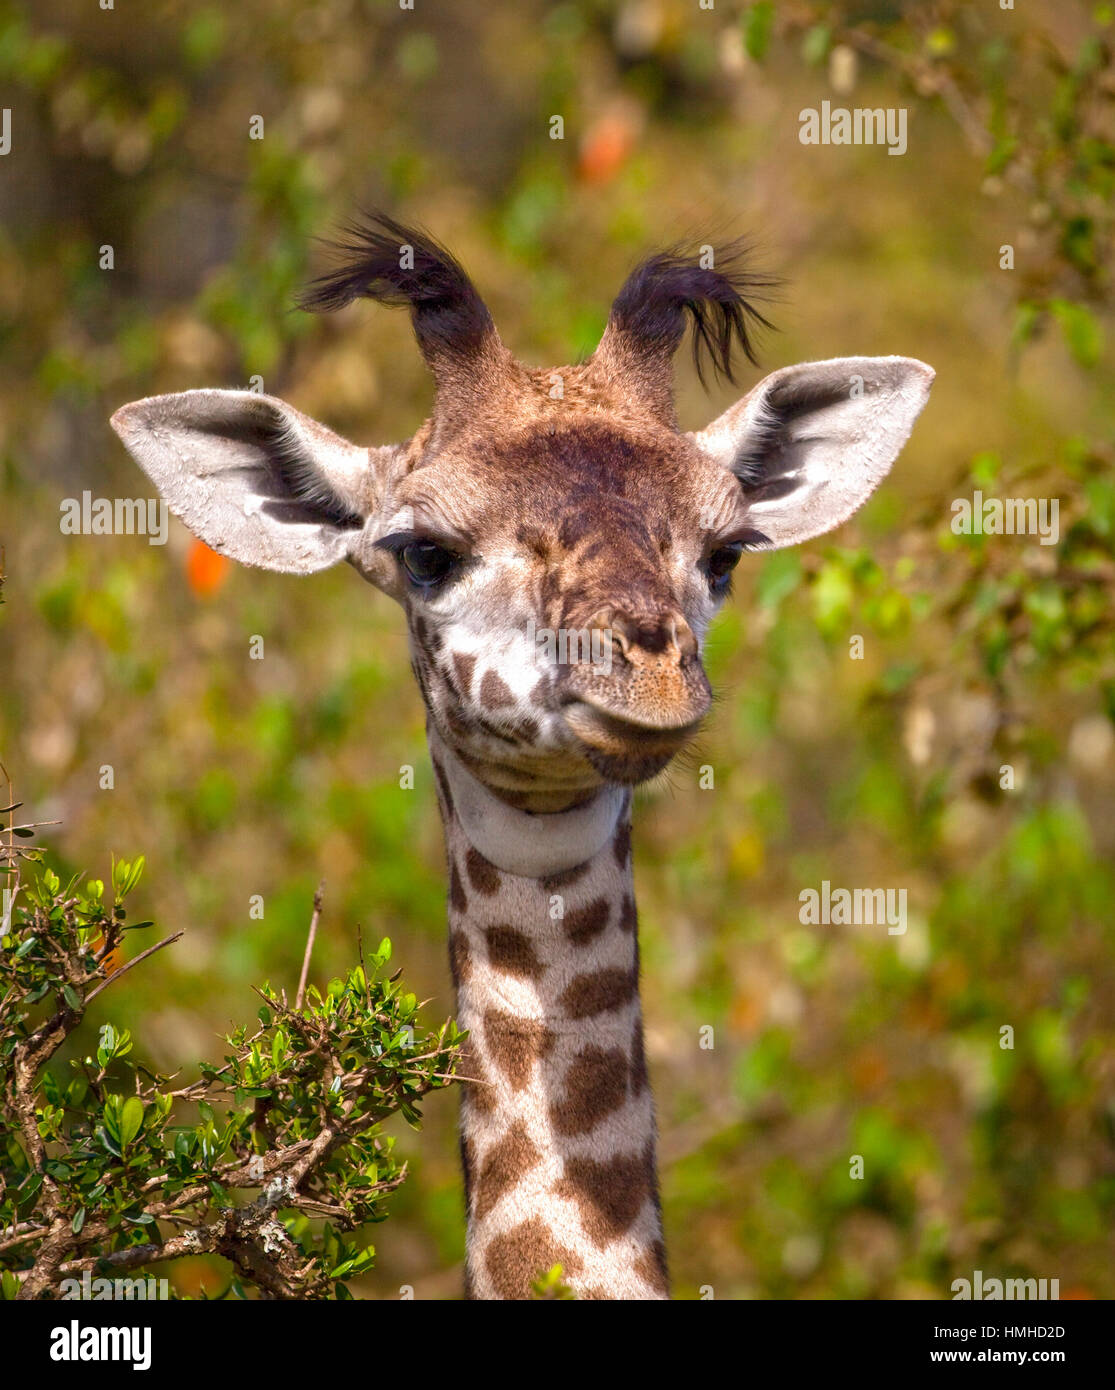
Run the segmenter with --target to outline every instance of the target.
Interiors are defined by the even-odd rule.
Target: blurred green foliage
[[[709,642],[708,667],[722,698],[694,759],[639,799],[636,834],[648,1039],[662,1134],[665,1221],[678,1296],[941,1297],[973,1271],[1060,1278],[1063,1297],[1115,1295],[1114,975],[1115,709],[1111,255],[1115,150],[1111,4],[1036,0],[1011,10],[957,3],[637,0],[505,0],[481,7],[426,0],[410,12],[387,0],[245,0],[235,7],[175,3],[128,15],[41,1],[0,7],[0,71],[12,112],[12,149],[0,162],[0,538],[8,550],[0,749],[37,819],[61,819],[54,841],[69,870],[125,843],[143,846],[162,892],[145,910],[186,937],[135,974],[114,1012],[152,1068],[214,1059],[251,979],[295,977],[312,886],[327,873],[331,896],[318,947],[328,973],[345,969],[350,920],[404,942],[416,988],[450,1012],[439,827],[400,617],[345,572],[304,579],[200,571],[180,528],[164,550],[134,538],[61,537],[55,518],[63,496],[140,494],[143,482],[106,427],[113,408],[142,394],[252,379],[362,442],[409,436],[431,399],[405,317],[360,306],[323,322],[290,311],[291,295],[317,261],[313,241],[365,204],[427,223],[473,271],[509,344],[529,363],[567,361],[592,348],[622,275],[648,246],[743,229],[760,234],[759,259],[791,285],[764,349],[769,365],[862,352],[915,354],[938,369],[932,400],[886,486],[834,540],[753,560]],[[464,1231],[451,1102],[434,1104],[374,1270],[352,1288],[375,1296],[456,1297]],[[823,881],[908,889],[907,932],[800,924],[797,894]],[[799,115],[823,102],[909,110],[908,153],[799,143]],[[974,495],[1059,499],[1059,539],[953,533],[951,505]],[[700,427],[733,399],[727,386],[707,400],[679,354],[679,406],[685,427]]]

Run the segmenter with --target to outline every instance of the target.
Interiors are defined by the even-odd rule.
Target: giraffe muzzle
[[[585,662],[572,665],[564,678],[561,700],[565,723],[598,773],[609,780],[633,784],[658,774],[694,735],[711,704],[711,692],[694,635],[680,612],[667,612],[639,621],[610,607],[597,612],[588,625],[608,633],[615,659],[605,674]]]
[[[570,698],[562,707],[566,725],[595,769],[610,782],[633,784],[657,775],[694,735],[707,708],[707,698],[697,717],[683,724],[665,725],[647,725],[584,699]]]

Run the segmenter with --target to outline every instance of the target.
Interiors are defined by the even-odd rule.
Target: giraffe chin
[[[562,709],[566,725],[578,741],[579,750],[596,771],[608,782],[631,785],[651,779],[661,772],[694,735],[700,723],[700,719],[670,728],[651,728],[631,722],[584,701],[573,701]]]

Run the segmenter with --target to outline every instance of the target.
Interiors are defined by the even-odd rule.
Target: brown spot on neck
[[[528,1300],[531,1296],[531,1284],[545,1274],[555,1264],[561,1264],[564,1277],[575,1276],[582,1270],[582,1261],[574,1252],[561,1244],[541,1218],[536,1216],[527,1219],[510,1230],[493,1238],[485,1254],[484,1266],[498,1297],[509,1300]]]
[[[551,1105],[550,1114],[555,1130],[562,1135],[581,1135],[589,1132],[610,1114],[619,1109],[626,1102],[628,1083],[628,1060],[622,1049],[616,1048],[606,1050],[592,1045],[578,1053],[567,1069],[563,1096]]]
[[[596,972],[577,975],[560,995],[560,1002],[570,1019],[581,1019],[620,1008],[637,996],[637,974],[635,970],[610,967]]]
[[[472,969],[471,955],[467,936],[464,932],[457,930],[451,930],[449,936],[449,952],[451,972],[455,987],[459,989],[462,983],[468,980]]]
[[[566,1158],[563,1177],[556,1187],[557,1193],[576,1202],[580,1210],[582,1226],[589,1237],[601,1248],[631,1228],[647,1200],[653,1200],[653,1150],[649,1145],[643,1153],[611,1156],[602,1163],[587,1157],[574,1156]]]
[[[451,854],[449,860],[449,902],[452,909],[459,914],[464,914],[468,907],[468,897],[460,873]]]
[[[525,1121],[518,1119],[488,1151],[477,1174],[473,1210],[474,1219],[479,1220],[488,1214],[504,1194],[512,1189],[520,1179],[540,1162],[542,1154],[530,1139]]]
[[[625,868],[630,857],[631,847],[631,827],[630,820],[626,816],[622,817],[614,838],[613,845],[616,861],[620,868]]]
[[[470,883],[477,891],[486,896],[491,896],[499,890],[501,879],[499,870],[477,850],[470,846],[466,855],[466,869]]]
[[[668,1296],[669,1288],[665,1247],[663,1241],[656,1241],[650,1252],[639,1257],[634,1264],[635,1271],[644,1282],[657,1293]]]
[[[518,977],[536,980],[542,976],[545,967],[538,958],[534,944],[527,935],[508,925],[496,925],[486,929],[485,935],[487,944],[489,962],[494,968]]]
[[[529,1083],[535,1064],[551,1051],[556,1037],[546,1025],[537,1020],[519,1018],[496,1009],[488,1009],[483,1018],[484,1039],[491,1059],[507,1077],[515,1091],[522,1090]]]
[[[583,947],[589,944],[603,932],[609,920],[610,908],[608,901],[598,897],[585,906],[566,912],[562,920],[565,933],[568,940],[578,947]]]
[[[496,1108],[497,1101],[491,1082],[474,1046],[470,1047],[467,1041],[462,1047],[457,1077],[465,1084],[462,1093],[462,1107],[484,1114],[492,1114]]]

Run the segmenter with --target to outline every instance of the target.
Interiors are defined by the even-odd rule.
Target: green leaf
[[[75,1235],[80,1234],[85,1222],[86,1216],[86,1208],[83,1206],[78,1209],[73,1218],[71,1224],[72,1231]]]
[[[120,1127],[120,1138],[122,1147],[125,1147],[133,1141],[142,1127],[145,1108],[143,1102],[136,1096],[131,1096],[124,1103],[121,1114]]]
[[[120,896],[125,896],[131,892],[139,882],[145,867],[145,856],[140,855],[130,867],[130,871],[127,875]]]
[[[1049,302],[1049,310],[1060,325],[1065,343],[1075,360],[1081,365],[1089,368],[1095,366],[1103,352],[1103,335],[1101,327],[1089,309],[1081,304],[1061,299],[1054,299]]]
[[[757,0],[743,17],[743,34],[745,50],[750,57],[757,62],[761,62],[768,51],[773,28],[774,12],[773,0]]]
[[[883,673],[879,682],[880,687],[886,694],[896,694],[907,686],[919,672],[920,664],[916,659],[892,663]]]
[[[805,35],[802,44],[802,58],[807,64],[815,65],[823,61],[827,55],[831,41],[831,31],[826,25],[818,24],[809,29]]]
[[[97,1131],[98,1136],[105,1147],[114,1157],[121,1158],[123,1156],[118,1142],[110,1132],[107,1124],[103,1127],[99,1127]]]
[[[1001,468],[1001,457],[993,451],[981,451],[974,456],[971,462],[970,469],[973,480],[981,488],[987,488],[992,486]]]
[[[98,1058],[102,1052],[108,1057],[111,1057],[116,1045],[117,1038],[114,1026],[106,1022],[99,1031],[99,1039]]]
[[[823,632],[831,636],[849,616],[854,599],[854,586],[846,568],[837,560],[828,560],[823,565],[814,582],[812,594],[815,617]]]
[[[988,174],[995,175],[1001,173],[1010,163],[1019,147],[1019,140],[1013,136],[1003,136],[997,140],[986,161],[985,170]]]
[[[1023,300],[1017,306],[1011,333],[1011,346],[1017,349],[1029,342],[1034,336],[1042,319],[1041,309],[1034,302]]]

